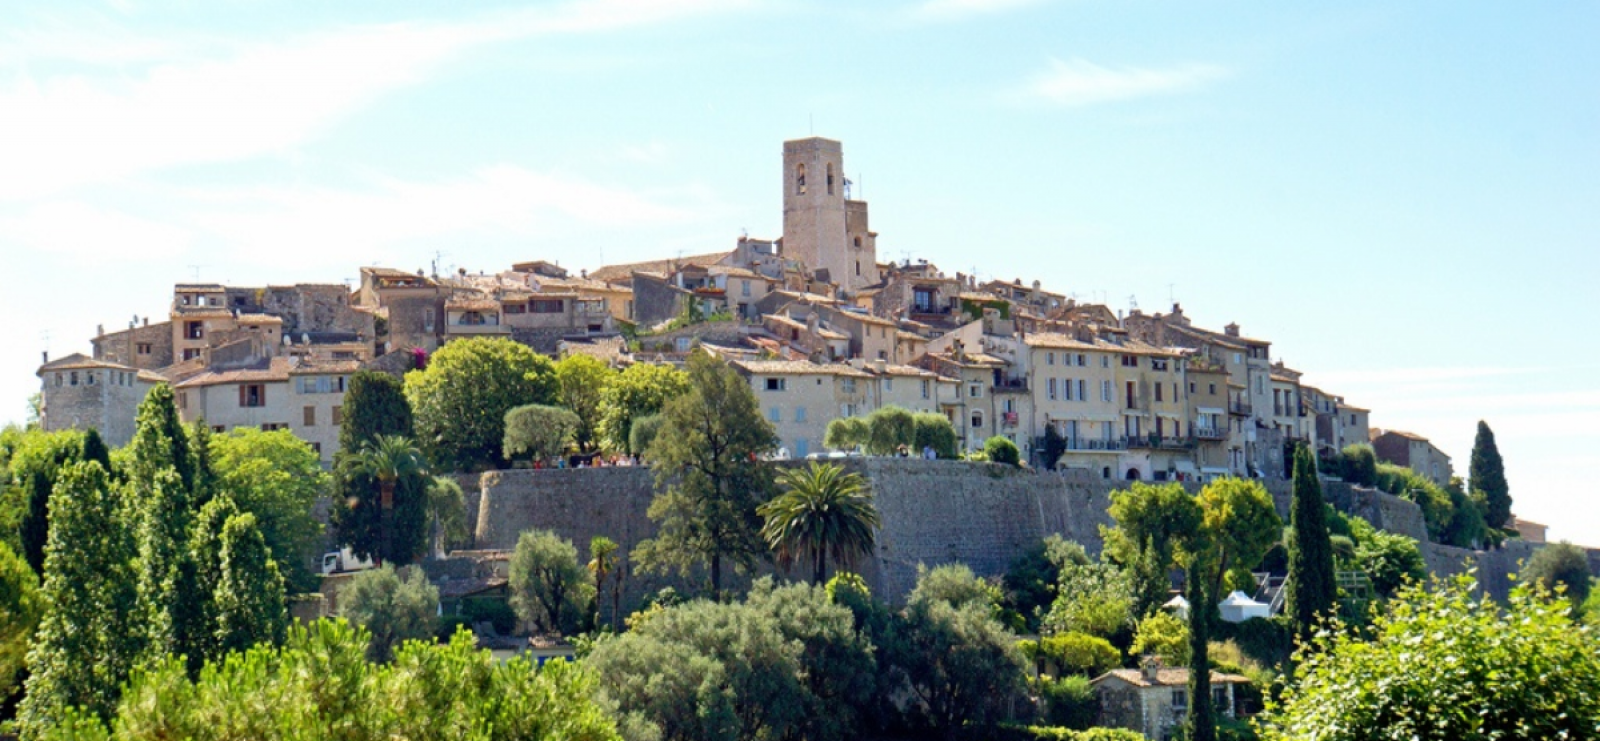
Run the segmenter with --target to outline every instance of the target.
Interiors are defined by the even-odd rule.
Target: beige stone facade
[[[783,225],[782,253],[785,258],[801,262],[818,276],[837,285],[842,293],[848,294],[879,282],[876,255],[876,233],[870,230],[867,203],[848,199],[841,142],[817,137],[784,142],[783,151]]]
[[[96,360],[81,354],[75,354],[41,365],[37,373],[41,380],[41,426],[47,431],[96,429],[108,446],[115,447],[128,444],[134,432],[137,409],[147,393],[164,379],[148,371],[128,365]]]

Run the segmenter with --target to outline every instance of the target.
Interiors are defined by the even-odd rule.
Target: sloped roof
[[[609,265],[597,269],[589,273],[590,279],[605,281],[618,278],[626,278],[636,271],[668,274],[676,267],[693,265],[704,267],[719,263],[730,255],[732,251],[720,252],[686,256],[678,258]]]
[[[1148,678],[1140,669],[1115,669],[1092,680],[1091,684],[1098,684],[1109,678],[1120,679],[1140,688],[1157,686],[1172,687],[1186,687],[1189,680],[1189,668],[1174,668],[1162,667],[1156,671],[1154,679]],[[1244,676],[1220,672],[1212,670],[1211,675],[1212,684],[1247,684],[1251,681]]]
[[[871,378],[869,374],[844,364],[837,363],[821,364],[803,361],[767,360],[735,360],[731,364],[752,374],[771,375],[830,375],[863,378]]]

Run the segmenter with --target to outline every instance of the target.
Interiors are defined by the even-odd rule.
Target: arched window
[[[853,242],[854,247],[858,249],[862,247],[862,238],[859,236],[855,236]]]
[[[827,195],[834,195],[834,176],[832,163],[828,163],[826,166],[826,181]]]
[[[801,163],[796,165],[796,195],[802,195],[806,194],[806,169],[805,164]]]
[[[983,421],[983,414],[981,410],[974,410],[971,415],[971,426],[974,428],[981,428],[984,426]]]

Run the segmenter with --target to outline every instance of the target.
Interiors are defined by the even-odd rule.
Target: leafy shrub
[[[1190,662],[1190,632],[1188,626],[1174,615],[1164,610],[1157,610],[1139,622],[1130,652],[1135,656],[1153,655],[1159,657],[1166,666],[1187,666]]]
[[[1108,641],[1101,637],[1075,632],[1041,638],[1038,652],[1040,657],[1054,664],[1062,675],[1084,675],[1088,677],[1097,676],[1121,664],[1122,654]]]
[[[1245,656],[1263,666],[1273,667],[1284,666],[1294,649],[1293,627],[1290,619],[1282,614],[1269,618],[1254,618],[1237,623],[1219,622],[1213,632],[1213,639],[1224,641],[1233,640]]]
[[[1050,725],[1076,730],[1086,729],[1094,725],[1100,709],[1099,700],[1088,677],[1081,676],[1071,676],[1058,679],[1043,676],[1038,683],[1038,690],[1045,709],[1044,718]]]
[[[397,572],[389,563],[380,568],[359,572],[341,589],[339,596],[339,616],[364,629],[363,633],[371,637],[370,656],[374,661],[385,661],[391,656],[393,649],[405,641],[431,637],[434,633],[438,609],[438,589],[428,582],[420,567],[406,567]]]
[[[996,435],[985,441],[984,450],[988,461],[1016,466],[1020,465],[1020,451],[1014,442],[1004,437]]]
[[[496,632],[502,635],[511,635],[516,629],[517,616],[514,610],[506,600],[495,598],[470,598],[462,600],[460,607],[460,616],[468,620],[470,625],[485,622],[490,623]]]

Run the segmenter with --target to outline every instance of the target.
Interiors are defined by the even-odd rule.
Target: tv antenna
[[[190,264],[186,266],[191,269],[194,281],[198,283],[199,277],[200,269],[209,265],[204,264]]]
[[[1134,312],[1139,310],[1136,295],[1129,295],[1129,309],[1130,313]]]

